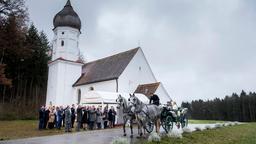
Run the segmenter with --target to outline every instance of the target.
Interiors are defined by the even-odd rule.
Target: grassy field
[[[189,134],[183,134],[183,138],[182,139],[178,139],[165,137],[162,138],[161,142],[157,143],[158,144],[255,144],[256,142],[256,123],[247,123],[249,124],[244,124],[233,126],[224,127],[217,129],[200,131],[191,133]],[[157,142],[153,142],[139,141],[140,144],[154,144]]]
[[[0,140],[5,140],[23,138],[40,136],[53,135],[60,134],[64,133],[64,130],[55,130],[57,129],[51,130],[44,130],[40,131],[36,128],[38,128],[38,121],[32,120],[22,120],[18,121],[0,121]]]

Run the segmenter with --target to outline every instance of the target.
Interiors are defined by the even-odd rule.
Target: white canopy
[[[89,91],[85,93],[84,93],[81,98],[81,103],[84,104],[116,104],[116,99],[117,99],[119,94],[125,98],[128,99],[130,97],[129,93],[119,93],[113,92],[97,91]],[[148,103],[149,101],[149,100],[145,95],[141,94],[134,94],[144,103]]]

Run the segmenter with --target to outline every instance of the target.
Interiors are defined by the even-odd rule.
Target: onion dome
[[[75,28],[79,30],[80,32],[81,26],[81,21],[77,13],[74,11],[72,6],[70,0],[68,0],[66,4],[62,10],[58,13],[55,16],[53,21],[54,29],[57,27],[61,26],[65,26]]]

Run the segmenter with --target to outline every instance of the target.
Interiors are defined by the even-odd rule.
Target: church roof
[[[114,55],[104,58],[94,61],[87,63],[83,66],[83,70],[82,74],[78,80],[77,80],[73,86],[76,86],[88,84],[98,82],[116,79],[120,76],[127,66],[132,59],[140,48],[139,47],[137,48]]]
[[[135,91],[134,93],[139,93],[143,94],[147,96],[150,96],[151,93],[155,93],[160,84],[160,82],[156,82],[158,83],[152,83],[139,85]]]
[[[68,0],[66,4],[62,10],[60,12],[55,15],[53,22],[54,28],[61,26],[66,26],[78,29],[79,31],[81,28],[81,21],[78,15],[74,10],[71,4],[70,0]]]

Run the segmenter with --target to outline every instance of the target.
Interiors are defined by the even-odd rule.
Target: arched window
[[[81,90],[79,88],[77,94],[78,94],[77,97],[77,104],[80,104],[81,100]]]
[[[64,46],[64,41],[62,39],[61,44],[61,46]]]

